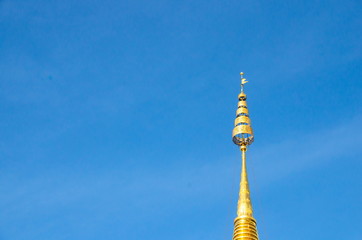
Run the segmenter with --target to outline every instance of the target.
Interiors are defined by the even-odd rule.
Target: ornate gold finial
[[[246,78],[242,77],[244,76],[244,73],[242,72],[240,72],[241,84],[241,92],[245,91],[244,90],[244,84],[248,82],[247,80],[246,82]]]
[[[246,102],[246,95],[244,92],[244,84],[247,83],[246,79],[242,76],[245,74],[241,72],[241,92],[238,96],[238,108],[236,112],[235,126],[233,130],[232,137],[233,142],[240,147],[242,154],[242,166],[240,186],[239,197],[237,211],[237,216],[234,222],[234,229],[233,240],[258,240],[258,235],[256,225],[256,221],[253,217],[253,211],[250,197],[250,193],[247,175],[246,162],[246,156],[247,146],[251,144],[254,140],[253,131],[251,127],[251,122],[249,117],[248,110]]]
[[[247,83],[246,79],[243,77],[244,73],[242,72],[240,73],[241,77],[241,92],[238,96],[238,107],[236,113],[236,118],[234,123],[234,127],[232,135],[232,139],[235,144],[240,146],[245,145],[250,145],[253,141],[254,140],[253,131],[251,126],[251,122],[249,117],[247,105],[246,100],[247,98],[245,93],[244,92],[244,84]]]

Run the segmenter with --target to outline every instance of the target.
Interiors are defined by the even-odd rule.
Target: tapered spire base
[[[234,221],[234,229],[233,240],[258,240],[258,235],[256,225],[256,221],[253,217],[253,211],[250,197],[250,193],[247,175],[246,162],[246,153],[247,147],[243,145],[240,148],[242,155],[242,166],[240,188],[238,204],[237,212],[237,216]]]

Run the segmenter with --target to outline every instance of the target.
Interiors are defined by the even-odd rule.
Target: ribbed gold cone
[[[255,219],[251,217],[237,217],[234,222],[234,229],[233,240],[258,240],[258,236]]]

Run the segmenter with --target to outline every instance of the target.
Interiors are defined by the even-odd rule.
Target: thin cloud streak
[[[155,229],[176,217],[196,211],[202,212],[207,209],[213,209],[218,206],[235,201],[238,186],[239,170],[236,166],[235,155],[216,160],[210,158],[208,164],[188,166],[169,165],[162,169],[149,171],[145,169],[106,169],[88,172],[82,172],[78,169],[60,170],[38,175],[32,179],[14,179],[10,173],[2,175],[0,179],[1,190],[4,194],[0,201],[0,207],[3,217],[0,224],[7,229],[6,233],[9,237],[19,231],[16,226],[26,229],[24,236],[32,235],[36,236],[59,223],[56,216],[60,214],[70,221],[72,228],[77,229],[86,226],[85,233],[90,234],[98,228],[116,222],[122,222],[122,228],[119,234],[127,236],[127,232],[140,222],[148,219],[152,216],[157,215],[152,224]],[[253,194],[260,194],[273,183],[290,178],[295,173],[309,170],[345,156],[351,153],[360,154],[361,131],[359,127],[361,120],[361,115],[351,121],[334,128],[290,138],[284,142],[270,146],[255,148],[249,152],[249,175],[253,183]]]
[[[357,154],[361,153],[360,143],[362,142],[362,132],[361,127],[362,117],[359,115],[353,119],[338,126],[320,131],[308,133],[304,135],[296,136],[292,136],[287,140],[281,143],[269,146],[259,151],[255,151],[253,171],[255,171],[255,176],[264,186],[270,184],[271,182],[283,179],[294,173],[317,167],[330,161],[349,155],[350,153]]]
[[[89,199],[97,199],[97,201],[110,201],[102,196],[113,195],[112,207],[108,205],[107,208],[113,208],[121,201],[129,202],[138,207],[147,209],[150,205],[161,205],[167,203],[171,205],[177,202],[192,204],[191,199],[201,199],[209,203],[220,200],[225,192],[232,191],[236,184],[231,184],[238,176],[238,170],[235,170],[235,161],[231,161],[235,156],[216,161],[212,161],[206,165],[177,167],[168,167],[146,174],[142,171],[131,172],[116,170],[111,170],[88,174],[81,174],[74,170],[67,173],[62,171],[57,174],[42,175],[30,181],[10,181],[9,176],[4,175],[1,180],[3,192],[8,192],[0,201],[1,207],[10,218],[20,215],[33,207],[47,206],[47,208],[78,204]],[[260,190],[266,187],[273,182],[282,180],[297,172],[308,170],[349,154],[349,152],[360,153],[359,143],[362,139],[360,127],[361,117],[359,116],[349,122],[332,129],[326,129],[320,132],[307,134],[275,145],[253,150],[250,155],[249,170],[251,176],[255,179]],[[147,199],[148,204],[144,203],[142,199]]]

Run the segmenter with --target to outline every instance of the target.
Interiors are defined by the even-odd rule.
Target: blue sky
[[[301,239],[360,240],[362,219],[361,157],[362,129],[361,93],[362,87],[362,7],[360,1],[117,1],[112,0],[92,1],[34,1],[1,0],[0,8],[0,240],[77,239],[174,240],[231,239],[236,208],[240,168],[240,153],[230,140],[239,89],[239,72],[244,71],[249,82],[246,87],[250,112],[256,140],[248,152],[249,177],[255,216],[258,222],[260,239],[297,240]]]

